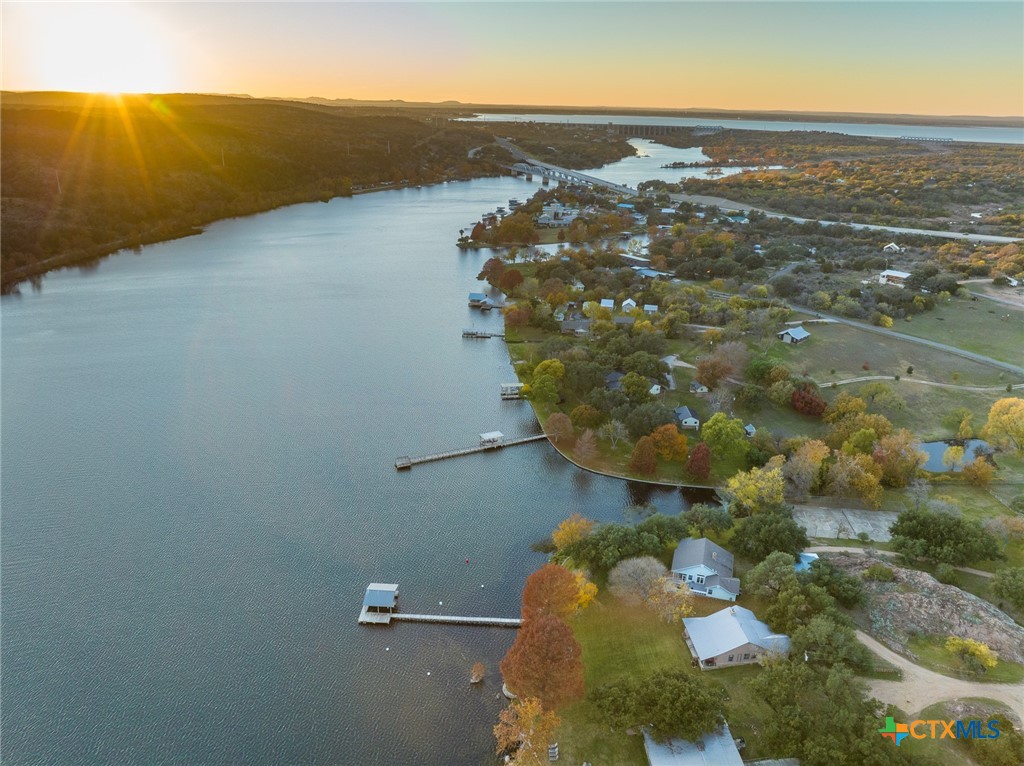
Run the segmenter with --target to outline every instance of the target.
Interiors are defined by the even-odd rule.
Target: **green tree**
[[[639,405],[650,401],[652,397],[650,393],[651,383],[644,377],[634,372],[628,372],[620,381],[621,389],[631,403]]]
[[[756,514],[744,519],[735,533],[732,541],[735,552],[747,559],[759,562],[774,552],[779,551],[795,555],[809,545],[805,529],[797,524],[789,510],[777,509]]]
[[[810,568],[803,577],[808,581],[825,589],[838,603],[847,608],[853,608],[863,603],[865,597],[864,590],[861,580],[845,572],[824,559],[820,558],[811,562]]]
[[[530,400],[543,404],[553,404],[559,400],[559,396],[557,382],[554,378],[548,375],[541,375],[539,376],[534,376],[533,382],[529,385],[526,395]]]
[[[871,655],[868,649],[857,640],[854,630],[847,625],[839,622],[831,614],[823,613],[811,617],[806,623],[795,630],[791,637],[791,647],[795,657],[806,656],[808,662],[828,666],[843,664],[860,671],[869,668],[871,664]]]
[[[772,552],[747,573],[744,579],[744,588],[746,592],[768,598],[774,598],[786,587],[796,584],[798,579],[794,568],[796,560],[792,554],[780,551]]]
[[[902,512],[890,529],[892,536],[892,548],[910,560],[924,559],[932,562],[961,566],[975,562],[1002,558],[997,539],[978,522],[961,518],[947,513],[937,512],[922,508],[912,508]]]
[[[708,532],[717,533],[724,532],[730,529],[734,523],[733,518],[725,508],[721,506],[702,503],[696,503],[687,510],[683,512],[682,516],[688,526],[696,529],[700,537],[704,537]]]
[[[674,412],[664,404],[655,401],[642,404],[636,407],[626,415],[623,422],[631,438],[636,439],[649,435],[657,428],[663,425],[676,422]]]
[[[742,421],[735,418],[730,418],[724,413],[718,412],[705,422],[701,430],[701,437],[716,458],[724,459],[743,456],[748,448]]]
[[[683,670],[663,670],[641,680],[629,678],[601,687],[591,694],[591,698],[607,723],[617,729],[644,726],[656,741],[665,741],[671,738],[695,740],[720,726],[723,712],[722,692],[700,676]]]
[[[999,597],[1007,600],[1020,609],[1024,609],[1024,568],[1018,567],[1001,569],[991,578],[991,589]]]

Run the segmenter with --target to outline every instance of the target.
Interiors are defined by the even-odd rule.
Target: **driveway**
[[[929,705],[939,702],[968,697],[982,697],[996,700],[1007,705],[1019,716],[1024,715],[1024,684],[1003,684],[974,682],[951,678],[921,667],[891,650],[862,631],[857,630],[857,638],[876,654],[901,669],[904,677],[899,681],[868,680],[870,692],[878,700],[896,705],[913,716]]]

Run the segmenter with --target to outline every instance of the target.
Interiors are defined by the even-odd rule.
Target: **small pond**
[[[929,456],[923,467],[926,471],[939,473],[951,471],[950,467],[944,464],[943,457],[947,449],[952,446],[961,446],[965,449],[962,461],[955,467],[954,472],[959,472],[963,466],[969,464],[979,455],[990,455],[993,449],[986,441],[979,439],[969,439],[965,440],[951,439],[922,443],[921,448]]]

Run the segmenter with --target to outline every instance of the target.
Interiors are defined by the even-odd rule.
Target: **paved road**
[[[1024,684],[979,683],[951,678],[921,667],[891,650],[859,629],[856,633],[859,640],[876,654],[901,669],[904,677],[899,681],[872,680],[868,682],[871,695],[882,701],[896,705],[913,715],[934,703],[968,697],[982,697],[994,699],[1007,705],[1019,715],[1024,714]]]
[[[991,386],[987,387],[973,386],[967,386],[930,381],[911,377],[901,378],[901,381],[948,389],[976,392],[988,392],[1005,391],[1005,386]],[[842,385],[877,380],[895,380],[895,376],[889,375],[876,375],[851,378],[819,384],[819,388],[829,388],[834,385]],[[1013,390],[1024,389],[1024,383],[1011,385]]]
[[[1007,244],[1020,241],[1022,238],[914,228],[811,219],[772,211],[723,198],[704,195],[670,194],[671,199],[678,202],[683,201],[707,206],[714,205],[724,210],[737,211],[758,211],[769,217],[781,219],[786,218],[798,223],[817,223],[823,226],[839,225],[848,226],[855,229],[882,231],[898,234],[923,235],[949,239],[988,243]]]

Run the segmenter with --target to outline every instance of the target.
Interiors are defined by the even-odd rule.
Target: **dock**
[[[544,433],[505,441],[493,442],[470,448],[450,451],[419,457],[399,456],[395,462],[395,469],[400,470],[409,470],[415,465],[443,460],[456,457],[489,451],[547,439]]]
[[[483,330],[471,329],[463,329],[462,336],[464,338],[487,339],[492,338],[505,338],[505,333],[493,332]]]
[[[390,583],[370,583],[367,588],[362,607],[358,620],[359,624],[378,625],[389,625],[393,620],[422,623],[430,623],[519,628],[522,622],[520,618],[506,618],[451,615],[403,614],[395,611],[398,595],[398,585]]]

